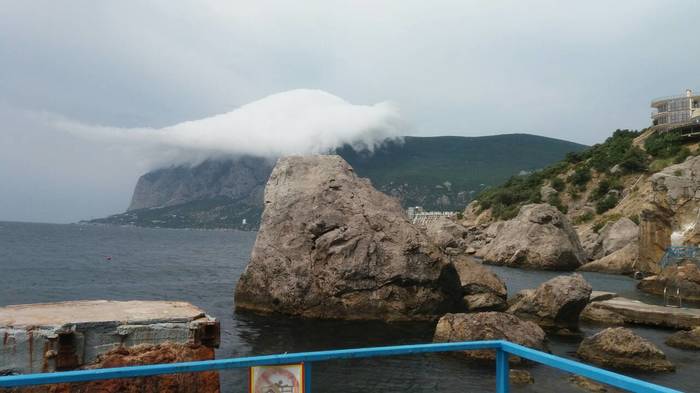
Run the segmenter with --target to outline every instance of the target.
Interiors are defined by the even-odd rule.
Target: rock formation
[[[616,221],[606,224],[599,232],[594,244],[593,248],[590,252],[589,259],[599,259],[609,255],[631,244],[636,244],[639,238],[639,227],[630,218],[624,217]]]
[[[697,327],[691,330],[685,330],[679,331],[673,334],[666,339],[665,343],[670,346],[678,348],[685,349],[700,350],[700,327]]]
[[[467,235],[468,231],[466,228],[447,217],[438,217],[437,219],[429,221],[425,226],[425,231],[429,238],[444,252],[452,255],[464,253],[467,249],[468,245],[464,239]]]
[[[525,292],[522,297],[509,307],[507,312],[515,315],[525,320],[530,320],[547,329],[559,329],[578,330],[579,314],[588,303],[592,289],[589,283],[579,273],[568,276],[558,276],[542,284],[535,290],[531,292]]]
[[[639,290],[663,296],[666,288],[667,294],[675,300],[677,292],[679,293],[682,300],[700,301],[700,267],[692,262],[676,265],[672,265],[665,268],[657,275],[648,277],[640,281],[637,286]]]
[[[638,258],[639,248],[637,242],[634,242],[627,245],[623,248],[617,250],[597,260],[585,264],[576,270],[578,271],[597,272],[613,274],[630,274],[634,273]]]
[[[667,360],[663,352],[650,342],[626,328],[618,327],[616,328],[608,328],[590,337],[585,338],[581,343],[577,351],[577,355],[586,361],[605,367],[610,367],[620,369],[631,369],[655,372],[663,372],[674,371],[675,368],[671,362]]]
[[[485,266],[482,265],[471,257],[464,255],[450,257],[459,275],[461,285],[464,305],[468,311],[502,310],[506,308],[507,291],[505,283],[498,276]]]
[[[695,244],[700,240],[700,236],[695,236],[700,229],[700,225],[696,225],[699,217],[700,199],[700,156],[690,157],[684,162],[676,165],[672,165],[653,175],[649,179],[652,191],[647,197],[646,204],[640,216],[640,269],[646,272],[657,273],[659,269],[659,263],[666,249],[671,243],[671,236],[674,232],[678,233],[680,242]]]
[[[454,267],[443,253],[418,229],[410,224],[398,201],[374,189],[368,180],[359,178],[340,156],[294,156],[280,159],[272,172],[265,191],[265,209],[250,261],[236,287],[235,299],[236,309],[269,313],[273,312],[317,318],[382,320],[424,320],[435,319],[448,312],[462,309],[460,282]]]
[[[531,204],[522,207],[517,217],[504,223],[494,239],[477,253],[487,262],[500,265],[550,270],[573,270],[579,267],[586,259],[576,233],[565,216],[554,207],[546,204]]]
[[[522,320],[510,314],[498,312],[480,312],[482,313],[459,314],[447,314],[440,319],[436,327],[434,338],[434,342],[452,342],[482,340],[494,340],[503,339],[539,350],[545,350],[545,332],[534,323]],[[461,352],[465,358],[479,360],[495,360],[495,350],[474,350]],[[520,362],[515,356],[510,359],[515,363]]]

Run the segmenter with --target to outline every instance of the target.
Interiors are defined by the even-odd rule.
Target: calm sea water
[[[223,343],[217,353],[218,358],[315,350],[430,342],[435,324],[425,323],[392,324],[302,320],[294,318],[268,317],[233,313],[233,289],[246,264],[256,235],[250,232],[179,230],[102,226],[34,224],[0,222],[0,305],[85,299],[146,300],[181,300],[193,303],[221,321]],[[444,355],[423,355],[393,358],[338,361],[315,364],[313,372],[314,390],[318,392],[492,392],[495,386],[493,369],[478,367]],[[662,343],[671,331],[635,327],[638,333],[657,344],[678,367],[677,373],[661,375],[635,375],[644,379],[690,392],[700,390],[696,385],[700,374],[700,352],[677,350]],[[542,366],[533,366],[530,370],[536,381],[534,385],[512,388],[516,392],[579,392],[567,382],[567,375]],[[629,297],[658,302],[658,298],[638,293],[633,280],[625,277],[597,274],[585,274],[595,289],[614,291]],[[520,289],[532,288],[557,274],[493,267],[506,281],[511,295]],[[247,392],[247,374],[243,371],[227,371],[221,375],[225,392]],[[550,338],[550,349],[557,355],[573,358],[579,339]],[[594,326],[583,326],[584,333],[591,335],[602,328]]]

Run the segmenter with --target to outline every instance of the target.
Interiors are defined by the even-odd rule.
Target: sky
[[[651,98],[682,93],[687,88],[700,89],[696,65],[700,63],[696,24],[700,3],[688,1],[430,1],[189,1],[0,1],[0,221],[72,222],[125,211],[138,176],[156,167],[218,154],[247,153],[284,154],[318,150],[337,143],[358,140],[371,144],[384,137],[399,135],[484,135],[525,132],[590,144],[601,142],[616,128],[641,129],[649,124]]]

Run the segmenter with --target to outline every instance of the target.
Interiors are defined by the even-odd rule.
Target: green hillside
[[[460,137],[452,136],[430,137],[406,137],[402,143],[392,142],[373,152],[358,152],[347,146],[337,152],[350,163],[361,176],[370,178],[378,189],[400,198],[405,206],[419,205],[432,210],[461,210],[478,193],[486,187],[502,183],[515,174],[525,173],[540,169],[565,157],[566,153],[582,151],[587,146],[562,140],[527,134],[508,134],[482,137]]]

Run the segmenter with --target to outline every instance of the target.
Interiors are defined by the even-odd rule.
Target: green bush
[[[591,173],[590,169],[586,166],[581,166],[576,169],[574,173],[568,178],[568,182],[576,186],[581,187],[585,186],[591,178]]]
[[[555,207],[560,211],[565,214],[568,212],[568,208],[562,204],[562,202],[558,194],[554,194],[550,195],[547,202],[551,205]]]
[[[607,195],[610,190],[622,190],[623,186],[618,177],[608,177],[601,180],[598,185],[593,191],[590,196],[590,201],[595,201],[599,200],[603,198]]]
[[[593,213],[589,211],[586,212],[576,217],[575,217],[573,221],[575,225],[578,225],[589,221],[593,219],[594,217]]]
[[[596,213],[601,214],[607,211],[616,206],[619,201],[618,197],[612,194],[608,194],[608,195],[601,199],[596,203]]]
[[[592,168],[599,172],[605,172],[615,165],[624,161],[627,153],[631,149],[632,145],[633,139],[637,137],[640,133],[636,131],[624,130],[616,130],[611,137],[607,138],[605,142],[594,146],[590,151],[590,159],[589,163]]]
[[[551,185],[556,191],[560,192],[564,190],[566,186],[565,182],[560,178],[556,177],[551,180]]]
[[[682,140],[680,134],[677,132],[657,132],[648,137],[645,142],[645,148],[646,152],[656,158],[667,158],[677,156],[682,147]]]
[[[637,173],[646,171],[648,167],[648,160],[646,154],[642,150],[637,147],[631,147],[624,155],[620,163],[620,167],[627,173]]]
[[[686,158],[690,156],[692,154],[690,150],[686,147],[685,146],[681,148],[675,156],[674,159],[674,163],[677,164],[684,162]]]

